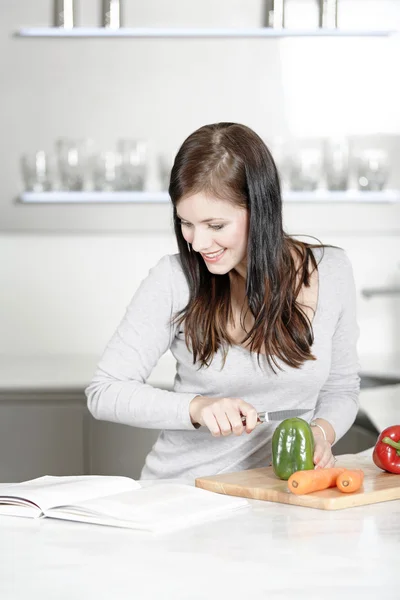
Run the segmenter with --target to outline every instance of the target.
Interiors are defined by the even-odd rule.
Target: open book
[[[46,476],[20,483],[0,484],[0,515],[40,518],[45,517],[136,529],[158,533],[168,532],[217,518],[250,505],[245,498],[229,497],[184,484],[168,483],[156,483],[144,488],[132,478],[115,476],[67,476],[61,477]]]

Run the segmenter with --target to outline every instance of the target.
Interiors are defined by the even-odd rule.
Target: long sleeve
[[[356,295],[354,279],[351,264],[345,253],[343,252],[338,271],[330,275],[335,278],[336,293],[340,299],[341,308],[332,341],[331,367],[328,378],[320,392],[314,414],[314,418],[326,419],[333,427],[336,433],[336,442],[344,435],[354,422],[359,408],[359,391],[360,387],[359,366],[357,351],[357,344],[359,332],[356,316]]]
[[[174,335],[174,327],[168,322],[176,309],[173,291],[173,274],[170,256],[164,256],[150,271],[148,275],[142,282],[130,303],[123,319],[107,346],[101,359],[92,381],[85,391],[89,410],[96,419],[111,421],[145,428],[194,430],[189,413],[189,403],[198,394],[194,393],[176,393],[155,388],[145,383],[151,372],[161,356],[169,349]]]

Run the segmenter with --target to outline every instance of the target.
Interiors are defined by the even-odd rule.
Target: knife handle
[[[264,412],[260,412],[258,413],[257,414],[257,425],[261,423],[264,423],[266,419],[265,418],[266,413]],[[246,419],[245,415],[242,415],[241,419],[243,424],[245,425],[246,423]]]

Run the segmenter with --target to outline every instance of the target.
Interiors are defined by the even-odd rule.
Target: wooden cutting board
[[[287,482],[277,478],[273,472],[272,467],[260,468],[212,476],[202,477],[195,480],[195,485],[200,488],[223,494],[295,505],[328,510],[335,510],[392,500],[400,499],[400,474],[392,474],[381,471],[373,462],[371,458],[348,454],[339,456],[336,466],[363,470],[365,475],[363,486],[359,492],[345,494],[334,488],[308,494],[296,496],[288,490]]]

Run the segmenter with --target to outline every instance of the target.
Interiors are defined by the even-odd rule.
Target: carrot
[[[288,486],[290,491],[296,495],[300,495],[322,490],[335,486],[337,478],[345,469],[341,468],[320,468],[322,469],[298,471],[291,475],[288,480]]]
[[[359,490],[363,484],[364,476],[364,472],[361,470],[346,470],[338,476],[336,483],[337,486],[340,491],[346,493],[351,493]]]

